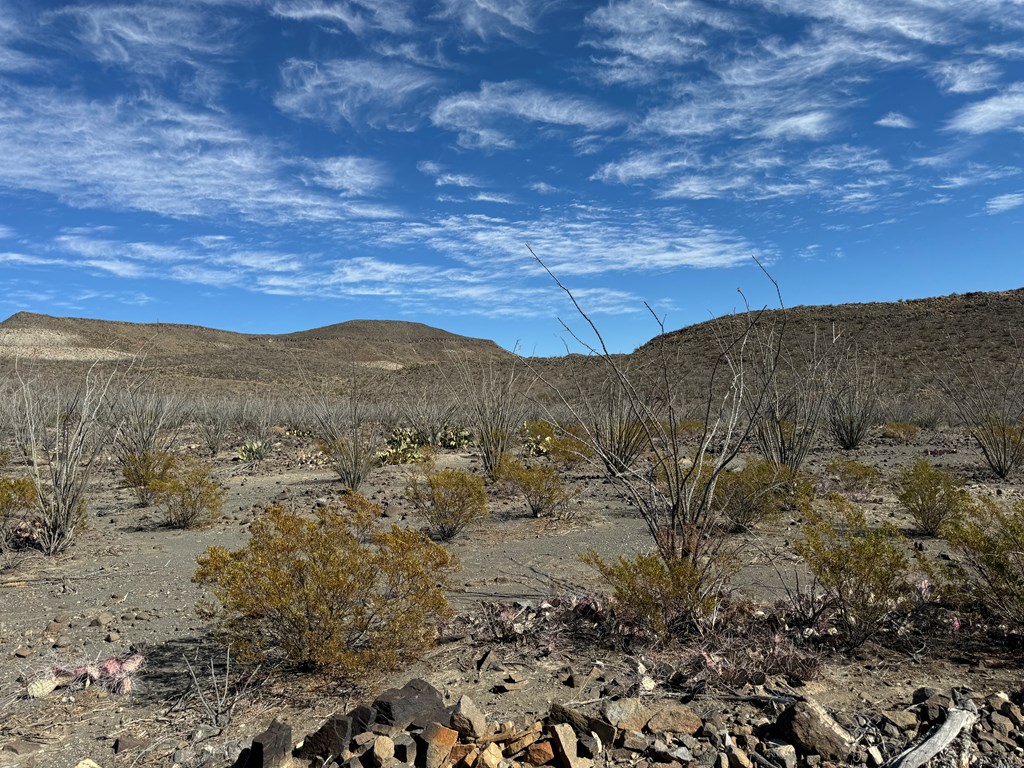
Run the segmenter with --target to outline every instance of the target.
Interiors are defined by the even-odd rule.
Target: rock
[[[449,760],[452,750],[458,739],[458,732],[434,722],[427,725],[418,737],[425,748],[425,768],[443,768]]]
[[[117,631],[113,631],[106,634],[105,641],[109,643],[113,643],[120,640],[120,633],[116,632]]]
[[[1013,702],[1008,701],[1003,703],[1000,709],[1000,713],[1011,720],[1016,728],[1021,729],[1024,725],[1024,712]]]
[[[647,724],[648,729],[655,734],[662,734],[666,733],[694,735],[703,727],[703,721],[695,714],[691,708],[680,702],[669,702],[655,708]]]
[[[411,735],[406,733],[400,733],[391,738],[395,746],[395,757],[398,762],[410,766],[415,765],[418,750],[415,738]]]
[[[378,768],[389,768],[395,763],[395,743],[387,736],[381,735],[376,737],[370,751],[370,760],[372,764]]]
[[[578,756],[576,735],[571,725],[564,723],[559,723],[552,727],[556,754],[565,768],[591,768],[594,761]]]
[[[16,739],[7,743],[3,748],[3,751],[12,753],[19,756],[28,755],[41,750],[42,746],[36,743],[20,739]]]
[[[504,750],[505,755],[510,757],[519,753],[535,742],[540,739],[540,733],[535,731],[530,731],[518,738],[507,743]]]
[[[728,752],[728,760],[730,768],[754,768],[750,758],[745,751],[737,747],[733,747]]]
[[[552,702],[549,713],[551,722],[556,723],[565,723],[571,725],[577,734],[584,734],[590,732],[589,721],[591,719],[578,712],[556,702]]]
[[[637,698],[624,698],[605,702],[603,713],[607,721],[616,728],[632,731],[642,731],[651,716],[650,710]]]
[[[797,753],[795,747],[790,744],[776,744],[766,750],[766,756],[771,760],[784,768],[797,768]]]
[[[349,748],[352,736],[352,718],[335,714],[330,716],[316,732],[306,737],[303,741],[302,747],[297,750],[296,756],[305,760],[311,760],[317,758],[324,760],[329,756],[339,756]]]
[[[875,768],[882,766],[885,761],[881,751],[878,746],[870,746],[867,750],[867,759],[868,765],[872,766]]]
[[[852,747],[853,740],[850,734],[836,722],[823,706],[813,699],[808,700],[788,706],[777,722],[778,734],[781,738],[796,745],[805,752],[819,755],[830,760],[843,761]]]
[[[472,766],[479,754],[479,748],[474,744],[455,744],[452,749],[450,756],[450,761],[453,766]]]
[[[949,709],[952,705],[952,700],[950,696],[940,693],[935,693],[918,704],[918,710],[920,719],[928,723],[934,723],[945,720]]]
[[[625,749],[640,753],[646,752],[652,745],[653,739],[637,731],[625,731],[621,740],[621,746]]]
[[[476,764],[477,768],[498,768],[502,762],[503,756],[501,748],[495,743],[491,742],[481,751]]]
[[[578,736],[577,743],[577,751],[580,756],[593,759],[597,757],[602,751],[602,745],[600,740],[593,734],[587,733]]]
[[[266,730],[253,738],[252,746],[242,752],[233,768],[284,768],[290,764],[290,757],[292,750],[292,727],[274,718]]]
[[[352,742],[356,751],[361,751],[367,749],[372,745],[378,734],[376,734],[371,731],[365,731],[365,732],[354,735]]]
[[[916,713],[912,711],[904,709],[896,709],[883,712],[883,717],[895,726],[902,731],[916,731],[918,724],[918,717]]]
[[[107,611],[103,611],[91,620],[90,626],[97,627],[105,627],[114,621],[114,615]]]
[[[403,730],[411,724],[422,728],[434,722],[449,722],[449,717],[440,693],[437,689],[422,679],[412,679],[401,688],[387,690],[376,699],[373,706],[377,713],[376,721]]]
[[[463,735],[475,739],[482,738],[487,732],[487,723],[485,715],[470,697],[462,695],[454,707],[450,721],[451,727]]]
[[[33,656],[34,650],[27,646],[20,646],[14,651],[14,655],[19,658],[27,658]]]
[[[149,746],[151,742],[147,739],[140,738],[126,735],[121,735],[114,740],[113,747],[114,754],[120,754],[127,751],[132,752],[140,751]]]
[[[90,759],[84,759],[76,764],[75,768],[102,768],[96,762]]]
[[[536,742],[527,747],[525,755],[525,762],[531,765],[536,766],[546,765],[554,760],[554,749],[550,741],[543,741],[541,742]]]

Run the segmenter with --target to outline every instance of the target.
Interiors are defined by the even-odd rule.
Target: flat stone
[[[491,742],[481,751],[476,764],[477,768],[498,768],[503,760],[503,754],[501,749],[496,743]]]
[[[797,755],[796,748],[790,744],[776,744],[766,750],[766,756],[771,760],[784,768],[797,768]]]
[[[121,636],[119,632],[113,631],[106,634],[105,641],[109,643],[113,643],[119,641]]]
[[[642,731],[651,716],[650,710],[637,698],[625,698],[607,701],[604,706],[603,713],[607,721],[616,728],[624,730],[637,731]]]
[[[470,697],[464,695],[459,698],[453,709],[450,721],[451,727],[463,735],[475,739],[482,738],[487,732],[487,723],[486,716]]]
[[[117,736],[113,744],[113,750],[116,755],[126,751],[135,752],[146,748],[152,743],[150,740],[126,735]]]
[[[395,763],[395,745],[390,737],[382,735],[376,737],[370,750],[370,759],[372,764],[378,768],[389,768]]]
[[[564,723],[559,723],[552,727],[557,755],[565,768],[591,768],[593,761],[578,755],[576,734],[571,725]]]
[[[730,768],[753,768],[753,764],[750,758],[745,751],[737,747],[728,750],[728,759]]]
[[[103,627],[108,625],[114,621],[114,615],[107,611],[103,611],[91,620],[90,626],[97,627]]]
[[[517,754],[525,749],[532,744],[539,740],[540,736],[538,732],[531,731],[516,739],[507,743],[504,752],[506,756],[510,757]]]
[[[20,756],[28,755],[43,750],[40,744],[24,740],[18,739],[7,743],[2,750]]]
[[[296,756],[302,759],[309,760],[316,758],[325,759],[329,756],[339,756],[348,749],[351,742],[352,732],[352,722],[350,718],[342,715],[335,714],[330,716],[316,732],[307,736],[303,741],[302,747],[296,751]]]
[[[647,724],[648,729],[655,734],[662,734],[666,733],[694,735],[703,727],[703,721],[695,714],[691,708],[680,702],[669,702],[654,709],[653,713]]]
[[[399,729],[404,729],[411,725],[422,728],[433,722],[449,722],[449,716],[439,691],[423,679],[414,679],[405,684],[402,688],[388,689],[377,698],[373,706],[377,713],[376,721]]]
[[[546,765],[554,760],[554,749],[550,741],[538,741],[528,746],[525,755],[525,762],[531,765],[537,766]]]
[[[26,658],[30,657],[34,654],[34,650],[27,646],[20,646],[14,651],[14,655],[19,658]]]
[[[430,723],[418,737],[425,746],[425,768],[443,768],[449,761],[452,749],[458,740],[459,732],[436,723]]]
[[[853,743],[853,737],[845,729],[836,722],[823,706],[813,699],[809,699],[789,706],[777,722],[778,733],[785,741],[793,743],[805,752],[819,755],[827,760],[843,761],[849,753]]]

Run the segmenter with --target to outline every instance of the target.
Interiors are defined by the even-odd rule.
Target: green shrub
[[[456,537],[466,526],[489,515],[483,478],[466,471],[450,468],[436,471],[428,467],[423,476],[414,478],[406,490],[406,496],[416,510],[427,522],[431,535],[442,541],[449,541]]]
[[[813,485],[806,476],[783,465],[777,468],[765,459],[749,460],[742,469],[721,473],[716,484],[714,495],[714,505],[733,530],[744,530],[758,522],[771,520],[787,509],[803,510],[811,504],[815,494]]]
[[[272,452],[272,445],[268,442],[260,440],[250,440],[245,442],[239,447],[237,455],[239,460],[245,463],[253,464],[257,464],[270,456]]]
[[[946,527],[946,538],[954,548],[964,555],[964,560],[954,567],[954,584],[965,603],[983,606],[998,618],[1013,623],[1019,628],[1024,627],[1024,500],[1018,500],[1008,507],[987,498],[981,498],[971,513]]]
[[[175,462],[174,456],[168,451],[146,451],[136,454],[123,454],[120,459],[122,473],[126,486],[133,489],[140,504],[148,505],[153,502],[156,485],[166,479]]]
[[[722,558],[713,558],[699,565],[688,559],[665,560],[655,554],[641,554],[631,558],[621,557],[615,563],[608,563],[592,549],[580,556],[582,561],[596,570],[611,590],[611,598],[618,618],[632,628],[647,634],[656,641],[663,642],[672,636],[694,631],[702,632],[715,623],[731,569],[729,562]]]
[[[14,478],[0,477],[0,556],[13,545],[15,536],[14,529],[22,519],[21,513],[32,508],[36,500],[36,492],[34,483],[28,478]]]
[[[842,490],[848,492],[865,492],[877,485],[881,478],[881,471],[877,468],[844,456],[837,456],[826,465],[826,471],[836,477]]]
[[[883,425],[881,434],[883,438],[891,439],[906,444],[914,443],[918,438],[920,434],[920,428],[916,425],[912,423],[903,421],[896,421],[887,423]]]
[[[151,484],[155,500],[164,510],[168,526],[176,528],[195,528],[211,523],[221,511],[225,492],[212,476],[212,464],[192,457],[184,457],[174,463],[164,479],[155,481]]]
[[[445,595],[450,573],[458,566],[448,552],[420,533],[392,526],[388,531],[375,530],[368,514],[337,506],[319,508],[312,518],[272,506],[253,522],[249,543],[235,551],[213,546],[199,557],[194,582],[209,586],[217,603],[201,606],[202,612],[216,619],[222,637],[243,657],[261,660],[285,659],[307,669],[316,669],[338,677],[357,679],[406,665],[434,643],[437,622],[451,615]],[[346,496],[346,505],[360,496]],[[363,498],[363,507],[373,506]]]
[[[903,508],[912,516],[918,529],[923,533],[934,536],[940,533],[945,525],[955,522],[970,507],[970,497],[960,481],[947,471],[932,467],[928,461],[922,458],[915,461],[912,465],[901,470],[895,482],[897,497]]]
[[[557,469],[549,465],[536,463],[526,466],[515,459],[506,459],[498,469],[498,479],[509,483],[525,497],[530,512],[537,517],[549,515],[564,515],[570,501],[578,495],[579,491],[566,487]]]
[[[870,528],[862,511],[843,497],[834,494],[828,498],[829,515],[811,509],[801,530],[805,538],[794,543],[797,553],[803,558],[837,615],[849,647],[857,647],[880,631],[888,619],[911,604],[913,594],[911,561],[908,557],[909,543],[894,526],[887,524],[877,529]]]

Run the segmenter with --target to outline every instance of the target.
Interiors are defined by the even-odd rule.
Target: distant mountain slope
[[[271,335],[244,334],[195,326],[161,323],[137,323],[58,317],[21,312],[0,323],[0,359],[18,359],[52,368],[75,369],[94,361],[144,360],[144,365],[159,381],[184,382],[187,388],[207,389],[218,381],[236,388],[251,383],[285,388],[304,380],[316,381],[346,378],[354,368],[395,370],[446,359],[449,354],[481,359],[511,356],[492,341],[461,336],[418,323],[383,320],[357,320],[289,334]]]

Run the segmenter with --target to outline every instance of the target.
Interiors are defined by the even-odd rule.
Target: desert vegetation
[[[146,547],[174,547],[149,556],[152,583],[167,584],[160,562],[170,563],[205,650],[228,655],[249,679],[259,664],[279,695],[300,680],[328,680],[347,691],[368,690],[394,672],[443,655],[451,643],[476,655],[484,644],[521,657],[656,659],[709,685],[748,685],[768,673],[800,686],[839,670],[864,677],[865,664],[946,664],[951,643],[978,657],[1014,658],[1024,631],[1024,492],[1019,483],[1021,427],[1019,355],[997,371],[976,360],[920,384],[919,399],[888,393],[883,362],[830,327],[792,336],[790,315],[753,308],[721,321],[694,378],[666,332],[631,357],[610,353],[596,324],[580,306],[582,355],[555,361],[462,352],[397,371],[346,364],[338,378],[281,391],[189,393],[162,388],[153,370],[111,364],[46,376],[20,368],[6,376],[1,413],[6,432],[0,460],[0,579],[31,584],[35,573],[75,575],[76,558],[116,550],[127,563]],[[197,669],[165,654],[161,673],[200,687]],[[177,621],[168,619],[147,640],[151,650],[174,645]],[[51,690],[84,685],[85,673],[57,678]],[[45,640],[30,633],[19,648],[35,654]],[[126,621],[102,642],[142,630]],[[526,596],[514,585],[538,582]]]

